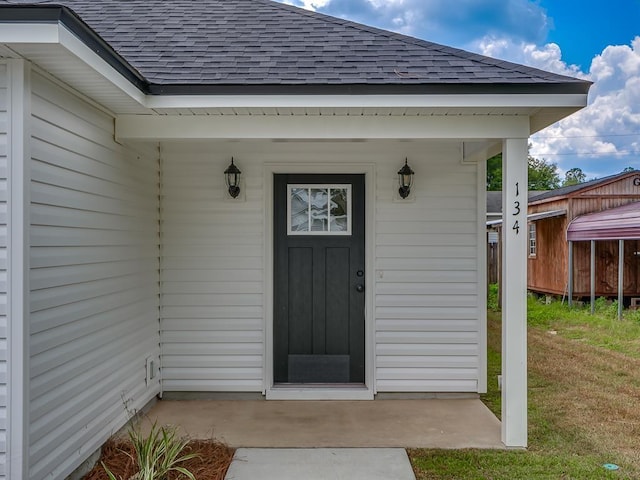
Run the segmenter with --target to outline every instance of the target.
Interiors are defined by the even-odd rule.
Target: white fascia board
[[[527,108],[568,107],[581,108],[587,105],[587,94],[503,94],[411,95],[185,95],[147,96],[145,106],[151,109],[190,108],[194,109],[203,108],[412,108]]]
[[[147,96],[118,72],[61,23],[54,24],[44,23],[10,23],[0,23],[0,43],[10,45],[14,44],[37,45],[58,45],[62,47],[116,87],[122,91],[140,105],[145,105]]]
[[[7,23],[0,23],[0,43],[10,44],[14,43],[27,44],[56,44],[60,42],[59,30],[60,24],[44,23],[17,23],[9,22]]]
[[[147,96],[106,62],[83,42],[65,27],[59,24],[60,34],[60,44],[70,52],[76,56],[92,69],[109,81],[139,104],[144,105]]]
[[[121,140],[127,139],[146,140],[192,139],[453,139],[482,139],[529,138],[529,118],[525,116],[422,116],[418,117],[368,116],[193,116],[119,115],[116,119],[116,139]]]

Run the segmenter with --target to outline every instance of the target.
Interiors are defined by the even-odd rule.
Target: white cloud
[[[301,7],[310,10],[314,11],[324,6],[332,0],[277,0],[286,4]]]
[[[640,37],[636,37],[630,45],[609,46],[593,59],[589,73],[578,75],[594,82],[589,95],[589,106],[532,137],[532,154],[558,163],[563,170],[578,166],[582,168],[589,177],[617,173],[629,165],[640,169]],[[555,68],[548,68],[555,64],[546,64],[547,69],[563,73],[574,68],[564,66],[560,59]]]
[[[554,43],[549,43],[541,47],[531,43],[514,41],[512,38],[503,37],[499,38],[490,36],[487,36],[479,40],[471,43],[467,48],[488,56],[527,65],[556,73],[573,77],[587,79],[589,75],[582,73],[577,65],[567,65],[562,59],[562,55],[560,47]]]
[[[451,0],[278,0],[291,4],[328,14],[377,27],[391,30],[448,45],[464,45],[481,36],[490,33],[506,32],[514,38],[535,42],[543,41],[552,25],[543,8],[536,1],[528,0],[456,0],[453,6]]]

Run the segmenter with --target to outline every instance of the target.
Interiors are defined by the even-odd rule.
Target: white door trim
[[[371,163],[325,163],[321,164],[299,163],[266,163],[263,170],[265,235],[264,268],[264,322],[263,326],[265,334],[264,345],[263,381],[265,398],[276,400],[364,400],[373,399],[375,394],[375,336],[374,305],[375,225],[374,217],[375,207],[375,165]],[[331,174],[365,174],[365,287],[365,362],[365,387],[356,388],[352,386],[338,387],[274,387],[273,374],[273,294],[274,256],[273,225],[274,216],[273,193],[273,176],[280,173]]]

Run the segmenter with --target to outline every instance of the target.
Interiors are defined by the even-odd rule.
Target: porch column
[[[503,226],[502,233],[503,237],[502,268],[503,274],[502,321],[502,441],[508,447],[527,447],[527,305],[526,301],[527,287],[527,209],[528,203],[527,174],[528,138],[514,138],[503,141]]]

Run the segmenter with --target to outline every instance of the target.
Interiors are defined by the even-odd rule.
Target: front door
[[[364,274],[365,190],[364,175],[340,174],[333,175],[279,174],[274,177],[274,380],[275,384],[365,384]]]

